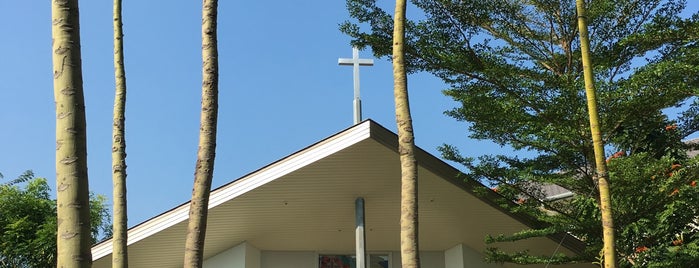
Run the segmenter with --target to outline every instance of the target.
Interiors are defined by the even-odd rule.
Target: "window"
[[[356,268],[356,259],[355,255],[325,254],[319,254],[318,261],[318,268]],[[389,259],[390,259],[388,254],[367,254],[369,261],[367,268],[389,268]]]

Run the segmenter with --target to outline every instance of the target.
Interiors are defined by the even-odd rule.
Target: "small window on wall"
[[[356,268],[356,259],[355,255],[331,255],[319,254],[319,263],[318,268]],[[369,254],[369,262],[367,268],[389,268],[389,258],[388,254]]]

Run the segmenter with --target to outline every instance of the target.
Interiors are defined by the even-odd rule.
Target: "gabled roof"
[[[354,202],[357,197],[364,197],[366,205],[367,251],[386,251],[399,249],[400,166],[397,151],[397,135],[372,121],[367,120],[216,189],[211,191],[205,252],[207,258],[245,241],[262,250],[338,252],[352,252],[354,248]],[[462,243],[478,251],[485,250],[484,237],[488,234],[507,234],[538,225],[530,219],[503,211],[492,201],[501,196],[489,190],[484,198],[473,193],[475,189],[488,189],[480,183],[458,179],[461,172],[419,148],[416,153],[419,169],[420,249],[426,251],[441,251]],[[188,202],[129,229],[129,263],[134,267],[176,267],[181,266],[189,207]],[[568,254],[582,251],[583,243],[568,235],[557,249],[562,236],[532,239],[526,241],[497,245],[505,249],[530,249],[532,253],[551,254],[556,250]],[[109,267],[111,262],[112,240],[107,240],[93,247],[93,267]],[[216,163],[222,165],[235,163]]]

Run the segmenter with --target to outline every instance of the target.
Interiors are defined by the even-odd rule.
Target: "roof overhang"
[[[399,247],[400,171],[396,134],[369,120],[354,126],[212,191],[210,198],[205,248],[205,259],[245,241],[262,250],[289,251],[347,252],[354,251],[355,198],[364,197],[366,204],[366,219],[367,251],[396,251]],[[490,191],[484,198],[473,193],[475,189],[486,189],[481,183],[459,179],[460,171],[418,148],[416,156],[419,167],[419,238],[421,251],[444,250],[461,243],[481,252],[485,249],[484,238],[486,234],[509,234],[537,225],[529,219],[502,211],[492,200],[503,197]],[[182,261],[189,207],[187,202],[128,230],[129,263],[135,267],[179,267]],[[499,245],[503,249],[529,249],[531,253],[552,254],[559,246],[562,236],[541,238]],[[94,267],[109,267],[111,261],[112,241],[106,240],[92,248]],[[582,251],[583,243],[569,236],[561,244],[560,252],[571,254]]]

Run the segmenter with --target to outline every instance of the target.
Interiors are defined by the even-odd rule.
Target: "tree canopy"
[[[429,72],[442,79],[449,88],[442,92],[459,104],[446,115],[467,123],[471,138],[487,140],[525,152],[524,156],[502,155],[485,155],[475,158],[463,157],[454,146],[446,145],[441,148],[444,157],[465,165],[468,178],[492,186],[510,202],[500,204],[510,210],[528,214],[551,226],[543,230],[526,230],[518,234],[494,235],[488,242],[522,239],[566,231],[587,243],[587,251],[576,260],[560,256],[530,256],[524,252],[502,252],[494,246],[488,253],[488,259],[498,262],[533,263],[583,261],[590,262],[598,260],[601,247],[601,232],[593,150],[586,108],[575,0],[413,0],[412,4],[422,11],[418,20],[407,21],[406,60],[410,72]],[[692,147],[681,140],[699,130],[699,102],[696,97],[699,89],[699,15],[679,16],[685,7],[685,0],[596,0],[587,2],[591,55],[596,81],[603,139],[607,145],[613,206],[617,236],[617,256],[622,265],[670,266],[699,260],[696,244],[697,236],[694,221],[699,215],[692,202],[699,197],[696,189],[697,161],[686,156],[686,151]],[[353,38],[353,44],[363,47],[370,46],[376,57],[390,57],[392,21],[390,15],[378,6],[375,0],[347,0],[348,11],[355,21],[342,23],[341,30]],[[564,200],[549,200],[546,185],[557,185],[573,192],[574,197]],[[676,119],[666,116],[668,108],[679,114]]]
[[[0,184],[0,267],[14,267],[18,268],[27,267],[56,267],[56,240],[56,200],[50,198],[50,188],[45,178],[34,178],[32,171],[27,171],[16,179]],[[91,233],[94,244],[101,235],[108,235],[109,229],[109,213],[105,203],[106,197],[99,195],[92,195],[90,199],[90,206],[92,225]]]

